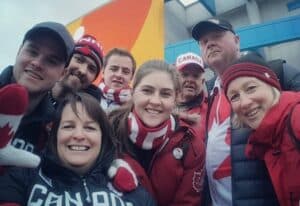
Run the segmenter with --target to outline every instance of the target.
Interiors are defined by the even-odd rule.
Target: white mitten
[[[24,150],[18,149],[14,147],[10,144],[13,137],[26,110],[28,106],[28,93],[26,89],[22,86],[17,84],[10,84],[0,89],[0,165],[5,166],[14,166],[31,167],[35,167],[39,165],[40,159],[38,156]]]

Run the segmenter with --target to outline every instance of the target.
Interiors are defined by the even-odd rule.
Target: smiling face
[[[52,88],[54,84],[61,76],[64,69],[65,63],[63,49],[60,42],[50,36],[42,36],[36,37],[31,40],[26,40],[20,49],[17,55],[16,60],[13,71],[13,75],[17,83],[22,85],[27,88],[30,94],[43,94]]]
[[[187,102],[191,100],[200,94],[203,89],[204,81],[205,81],[203,73],[200,69],[192,65],[188,66],[187,66],[180,71],[180,75],[181,91],[181,96],[184,102]]]
[[[202,36],[199,42],[201,49],[203,55],[202,56],[206,64],[211,68],[215,70],[218,74],[222,74],[229,64],[238,59],[239,55],[239,37],[229,31],[219,30],[213,30]]]
[[[170,76],[167,72],[157,71],[148,74],[141,79],[134,89],[133,94],[133,100],[134,108],[137,114],[144,124],[149,127],[157,127],[169,118],[172,111],[175,105],[175,100],[176,96],[174,83]]]
[[[57,137],[57,152],[60,159],[63,165],[79,174],[83,174],[91,168],[95,162],[100,152],[102,141],[102,134],[101,129],[98,123],[89,116],[84,108],[81,103],[76,103],[77,113],[76,115],[69,104],[66,105],[63,110],[60,123],[58,128]]]
[[[98,70],[97,66],[94,60],[91,58],[87,56],[78,53],[74,53],[72,57],[68,67],[65,70],[64,76],[62,80],[62,83],[66,86],[75,90],[84,89],[88,87],[92,82],[96,78]]]
[[[129,85],[130,80],[131,81],[133,74],[133,64],[131,59],[127,56],[116,55],[112,55],[108,59],[104,69],[104,72],[103,76],[104,82],[109,88],[116,89],[121,89]]]
[[[228,87],[227,96],[231,104],[233,110],[237,115],[240,120],[251,128],[255,129],[259,126],[266,114],[272,107],[275,104],[279,101],[279,92],[276,91],[276,89],[256,78],[252,77],[239,77],[230,82]]]

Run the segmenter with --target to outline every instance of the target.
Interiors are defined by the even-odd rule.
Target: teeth
[[[79,79],[81,78],[76,74],[71,74],[71,76],[75,77]]]
[[[151,109],[146,109],[147,112],[153,114],[159,114],[159,111]]]
[[[251,117],[255,116],[257,114],[258,110],[257,109],[253,109],[253,110],[247,113],[246,112],[246,116]]]
[[[122,81],[117,80],[113,80],[112,82],[120,84],[122,84]]]
[[[70,77],[77,80],[77,81],[81,82],[81,78],[77,75],[75,74],[71,74]]]
[[[192,86],[185,86],[185,88],[190,89],[194,89],[194,87]]]
[[[90,148],[86,146],[82,146],[72,145],[73,146],[68,146],[70,150],[81,151],[85,151],[89,149]]]
[[[34,72],[30,70],[27,70],[27,71],[31,77],[35,78],[36,79],[42,80],[42,77]]]

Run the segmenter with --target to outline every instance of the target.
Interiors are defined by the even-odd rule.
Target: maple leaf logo
[[[4,124],[4,127],[0,127],[0,148],[1,148],[5,147],[12,137],[13,137],[14,133],[12,129],[13,128],[9,126],[9,124],[8,122],[5,126]]]
[[[17,130],[18,127],[21,119],[22,117],[22,115],[10,115],[0,114],[0,148],[3,148],[12,138]]]
[[[225,119],[221,124],[217,124],[214,120],[212,126],[209,132],[209,136],[208,141],[210,141],[214,138],[218,138],[214,140],[214,145],[215,149],[218,148],[218,154],[220,155],[214,154],[210,159],[211,163],[214,165],[215,169],[213,172],[213,175],[214,179],[221,179],[225,177],[227,177],[231,175],[231,166],[230,147],[230,118]]]

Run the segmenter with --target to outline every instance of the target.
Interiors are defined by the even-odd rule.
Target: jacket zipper
[[[169,142],[169,138],[166,138],[166,139],[161,146],[154,154],[152,159],[151,160],[150,165],[148,170],[148,174],[150,174],[151,171],[153,166],[154,161],[157,157],[158,155],[163,149],[167,144]]]
[[[82,179],[84,188],[85,190],[86,196],[86,200],[88,203],[92,203],[91,202],[90,192],[87,186],[86,179]]]

